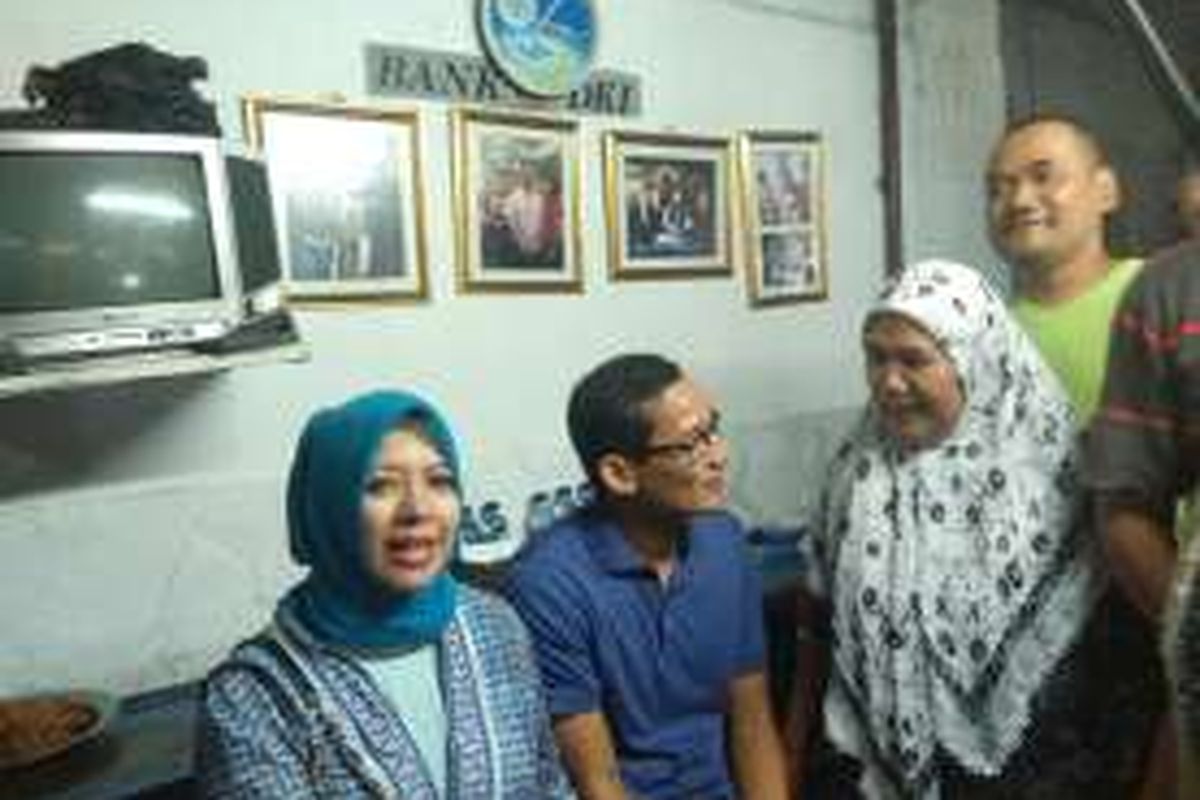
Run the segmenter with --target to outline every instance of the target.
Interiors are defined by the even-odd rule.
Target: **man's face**
[[[648,504],[670,512],[685,513],[720,509],[726,504],[728,452],[727,443],[719,431],[719,415],[709,397],[690,379],[686,377],[667,387],[658,397],[646,403],[643,410],[652,429],[642,454],[629,460],[635,478],[637,496]]]
[[[1046,121],[1019,129],[1001,141],[993,155],[987,175],[989,225],[994,246],[1017,266],[1028,269],[1046,270],[1058,268],[1092,247],[1103,251],[1104,219],[1116,206],[1118,197],[1115,177],[1110,169],[1100,163],[1098,155],[1074,129],[1065,123]]]
[[[1200,171],[1194,171],[1186,176],[1180,181],[1177,192],[1177,211],[1182,231],[1188,238],[1200,239]]]

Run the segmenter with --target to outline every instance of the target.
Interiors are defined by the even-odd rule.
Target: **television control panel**
[[[38,360],[92,355],[155,348],[183,347],[222,337],[233,327],[224,321],[211,320],[194,322],[165,323],[148,326],[116,327],[97,330],[60,333],[19,337],[12,342],[19,358],[34,361]]]

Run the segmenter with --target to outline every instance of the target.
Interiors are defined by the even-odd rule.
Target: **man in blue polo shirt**
[[[656,355],[622,355],[597,367],[575,386],[568,407],[568,425],[574,447],[599,496],[597,502],[538,536],[512,570],[507,593],[531,631],[562,755],[579,795],[587,800],[614,798],[779,798],[787,797],[781,748],[767,698],[760,580],[748,562],[742,528],[723,508],[726,501],[728,452],[711,399],[676,365]]]

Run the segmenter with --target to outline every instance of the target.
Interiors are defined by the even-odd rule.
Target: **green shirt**
[[[1097,284],[1081,295],[1059,304],[1044,305],[1027,298],[1019,298],[1012,306],[1013,315],[1035,342],[1046,361],[1062,382],[1082,425],[1086,425],[1098,406],[1103,386],[1108,355],[1112,319],[1124,291],[1140,269],[1141,259],[1114,260],[1106,276]]]

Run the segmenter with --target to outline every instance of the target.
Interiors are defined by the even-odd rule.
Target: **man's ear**
[[[1115,172],[1110,166],[1100,166],[1097,171],[1095,178],[1098,183],[1098,190],[1101,198],[1102,208],[1105,213],[1110,213],[1117,210],[1121,203],[1121,188]]]
[[[617,453],[607,453],[600,458],[596,466],[596,474],[606,490],[611,495],[617,497],[629,497],[637,492],[637,476],[632,463],[627,457]]]

